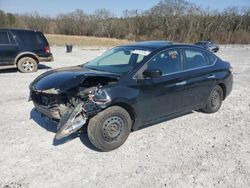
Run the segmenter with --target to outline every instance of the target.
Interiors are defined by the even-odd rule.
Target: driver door
[[[152,122],[158,121],[176,113],[183,111],[186,107],[183,102],[185,99],[186,83],[183,77],[182,79],[183,63],[182,50],[175,47],[174,49],[162,51],[149,61],[144,68],[145,70],[156,69],[162,71],[162,76],[157,77],[153,78],[145,78],[142,80],[137,80],[139,89],[140,91],[140,95],[137,102],[138,106],[138,113],[140,117],[142,125],[149,124]]]

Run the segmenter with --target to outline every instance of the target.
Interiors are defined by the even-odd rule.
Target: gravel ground
[[[80,64],[94,57],[105,50],[82,47],[75,47],[72,54],[66,54],[64,47],[52,47],[55,59],[54,63],[44,63],[36,74],[22,74],[13,69],[5,70],[0,72],[0,82],[1,86],[0,97],[0,187],[92,187],[200,187],[250,187],[250,74],[250,46],[223,46],[218,54],[222,58],[231,62],[235,70],[233,91],[227,99],[218,113],[210,115],[197,112],[175,119],[132,133],[124,145],[115,151],[104,153],[96,151],[89,142],[85,134],[75,135],[59,142],[53,142],[55,127],[53,123],[39,116],[33,109],[32,103],[27,102],[29,94],[28,86],[33,79],[50,68],[55,68]]]

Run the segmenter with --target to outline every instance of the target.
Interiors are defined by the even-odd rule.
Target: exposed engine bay
[[[54,88],[47,89],[43,90],[36,89],[32,86],[36,84],[35,82],[31,84],[30,100],[32,100],[35,106],[35,109],[41,114],[45,116],[58,122],[57,131],[54,139],[60,139],[66,137],[82,128],[87,123],[88,119],[104,109],[111,103],[111,99],[107,91],[107,86],[113,84],[117,82],[119,78],[111,76],[89,76],[81,78],[83,81],[79,83],[79,85],[63,92],[62,89]]]

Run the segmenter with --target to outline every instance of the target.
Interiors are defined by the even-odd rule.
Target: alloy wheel
[[[34,68],[34,64],[30,61],[27,60],[23,62],[22,65],[23,69],[27,72],[32,72]]]

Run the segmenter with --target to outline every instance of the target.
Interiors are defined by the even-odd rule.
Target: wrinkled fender
[[[128,111],[130,115],[134,122],[137,118],[137,106],[133,103],[135,102],[134,99],[139,95],[139,91],[133,88],[128,87],[124,87],[118,86],[119,87],[114,87],[106,92],[109,94],[111,101],[107,107],[118,105],[124,108]]]
[[[38,62],[39,58],[35,53],[32,52],[26,51],[24,52],[22,52],[17,55],[14,62],[16,65],[20,57],[27,55],[30,56],[34,56]]]
[[[119,106],[123,108],[128,111],[128,112],[130,115],[133,121],[134,120],[138,117],[137,116],[136,111],[132,104],[125,99],[119,98],[114,100],[113,100],[111,104],[108,106]]]
[[[131,131],[133,131],[137,130],[138,124],[141,124],[140,119],[138,119],[138,115],[135,108],[133,104],[126,99],[122,98],[115,98],[117,99],[113,99],[111,102],[105,109],[110,107],[113,106],[119,106],[125,109],[129,114],[132,120],[132,124]]]

